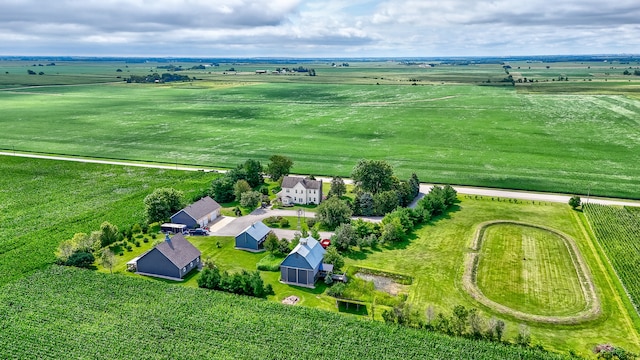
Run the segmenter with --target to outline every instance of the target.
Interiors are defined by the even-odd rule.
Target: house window
[[[183,273],[186,272],[186,267],[183,267],[182,271]]]
[[[193,267],[193,262],[194,261],[190,262],[190,267]]]
[[[286,193],[289,193],[290,191],[290,189],[286,189]]]

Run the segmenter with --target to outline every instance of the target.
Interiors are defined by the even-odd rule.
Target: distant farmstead
[[[282,190],[277,195],[283,205],[288,206],[296,204],[319,204],[322,200],[322,180],[313,180],[301,177],[285,176],[282,181],[281,188]]]
[[[181,281],[188,273],[194,269],[201,267],[201,252],[180,234],[175,235],[171,237],[167,234],[164,241],[157,245],[152,249],[140,256],[127,263],[128,270],[134,271],[138,274]]]
[[[171,223],[176,224],[184,224],[189,228],[204,227],[219,217],[220,215],[221,206],[214,200],[211,197],[207,196],[203,198],[179,211],[175,214],[171,216]]]

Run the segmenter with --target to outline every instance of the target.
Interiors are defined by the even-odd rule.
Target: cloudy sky
[[[253,57],[372,57],[519,55],[640,53],[640,0],[603,1],[599,0],[392,0],[153,0],[0,0],[0,55],[160,56]]]

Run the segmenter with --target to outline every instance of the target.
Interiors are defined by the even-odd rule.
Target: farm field
[[[640,311],[640,279],[638,275],[638,266],[640,259],[640,212],[636,209],[590,204],[584,204],[584,212],[592,227],[595,237],[610,261],[635,307],[635,311]]]
[[[506,188],[638,198],[640,169],[626,165],[640,161],[640,114],[639,81],[620,75],[605,82],[604,68],[555,63],[549,70],[541,63],[520,71],[521,76],[538,77],[544,82],[511,86],[479,86],[485,77],[506,75],[500,65],[464,66],[443,66],[430,69],[375,63],[338,68],[317,64],[319,75],[315,77],[296,75],[256,75],[251,72],[265,64],[234,64],[240,72],[232,76],[221,72],[229,63],[208,71],[184,73],[203,79],[188,83],[154,84],[131,84],[117,83],[68,86],[32,86],[16,88],[8,84],[0,94],[0,105],[3,109],[1,143],[4,149],[211,166],[230,167],[250,157],[266,162],[271,153],[285,154],[295,161],[293,172],[346,176],[361,157],[389,160],[402,178],[415,171],[422,181]],[[111,76],[165,71],[152,64],[127,65],[123,62],[96,66],[68,64],[55,65],[60,77],[73,74]],[[589,77],[592,81],[551,82],[560,75]],[[12,81],[33,84],[33,76],[21,75]],[[23,65],[12,71],[25,72],[28,67]],[[0,71],[10,65],[0,63]],[[116,68],[123,68],[126,72],[116,73]]]
[[[129,167],[63,162],[0,156],[0,172],[6,176],[0,177],[0,205],[3,215],[0,219],[0,272],[0,286],[23,276],[27,273],[52,263],[55,259],[54,252],[60,242],[71,238],[76,231],[88,233],[98,229],[103,221],[108,221],[118,226],[130,226],[144,220],[143,198],[158,187],[174,187],[185,191],[185,197],[189,198],[194,195],[193,189],[207,189],[214,175],[197,172],[185,172]]]
[[[199,80],[187,83],[157,84],[125,84],[122,77],[168,71],[157,67],[167,63],[59,62],[52,67],[0,60],[1,150],[50,153],[225,168],[252,158],[267,163],[270,154],[285,154],[295,161],[293,172],[347,176],[360,158],[388,160],[402,179],[415,170],[422,181],[640,199],[640,168],[631,165],[640,161],[640,80],[610,73],[623,71],[614,64],[542,63],[513,63],[513,78],[539,77],[540,83],[480,87],[488,79],[496,83],[506,75],[501,65],[438,66],[428,69],[389,63],[356,63],[347,68],[332,68],[327,63],[311,62],[302,65],[316,68],[319,76],[254,74],[266,64],[230,63],[202,71],[183,71]],[[113,358],[114,352],[144,350],[148,357],[169,357],[179,351],[199,357],[233,358],[246,353],[245,343],[230,337],[221,316],[246,332],[273,335],[272,344],[318,321],[324,336],[347,336],[343,349],[359,357],[361,341],[380,348],[381,357],[441,358],[445,348],[449,357],[476,351],[474,358],[506,358],[538,358],[539,353],[384,326],[363,317],[333,314],[337,310],[322,281],[314,290],[279,284],[277,272],[260,273],[276,292],[265,302],[195,289],[198,273],[194,273],[181,285],[124,272],[124,263],[135,254],[129,251],[118,257],[114,276],[99,266],[95,273],[52,266],[56,245],[78,232],[95,231],[104,220],[125,227],[144,220],[142,198],[159,186],[185,190],[186,201],[208,188],[215,174],[0,157],[0,187],[0,329],[0,344],[12,339],[11,348],[0,347],[0,357],[22,357],[32,347],[44,357],[58,357],[65,346],[77,357]],[[638,302],[639,293],[633,257],[640,214],[637,209],[584,207],[584,213],[570,210],[567,205],[459,195],[461,202],[450,212],[417,230],[408,242],[348,253],[347,266],[369,268],[410,277],[407,302],[423,315],[431,307],[449,314],[455,304],[478,308],[484,316],[507,321],[506,339],[514,339],[522,322],[529,327],[534,343],[562,353],[573,351],[588,357],[595,345],[609,343],[640,353]],[[471,240],[477,225],[498,219],[548,226],[574,239],[592,278],[602,314],[578,325],[545,324],[520,320],[474,300],[462,285],[466,256],[472,251]],[[579,293],[580,276],[571,274],[571,258],[553,235],[508,227],[490,233],[478,277],[482,290],[494,301],[531,313],[560,316],[578,313],[588,301]],[[252,270],[264,255],[234,251],[232,237],[191,237],[191,241],[223,270]],[[301,298],[299,305],[291,309],[275,304],[291,294]],[[247,346],[263,359],[264,338]],[[310,355],[328,349],[316,336]],[[279,351],[285,359],[302,351],[294,347]],[[135,333],[152,318],[150,333]],[[375,319],[380,319],[385,303],[376,303]],[[81,353],[91,338],[95,354]],[[47,75],[26,75],[27,69],[43,70]],[[184,345],[170,341],[177,336],[190,339]],[[387,346],[392,332],[400,345]],[[75,315],[68,318],[67,296]],[[559,76],[571,77],[571,81],[550,81]],[[222,74],[231,65],[239,72]],[[95,336],[109,332],[111,339]],[[145,242],[136,252],[151,247]],[[157,341],[160,351],[150,350]]]
[[[415,358],[425,359],[454,358],[495,359],[559,359],[564,357],[534,350],[449,337],[424,331],[398,327],[303,307],[288,307],[262,300],[205,290],[188,288],[121,276],[113,276],[82,270],[53,266],[0,289],[0,344],[0,358],[79,358],[90,357],[96,359],[133,358],[157,359],[174,358],[256,359],[327,358],[337,359],[372,358],[398,359]],[[339,339],[325,342],[319,339]]]

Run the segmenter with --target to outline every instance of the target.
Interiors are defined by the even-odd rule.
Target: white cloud
[[[628,0],[605,2],[598,0],[532,0],[524,2],[501,0],[392,0],[226,0],[222,3],[209,0],[62,0],[51,2],[36,0],[3,0],[0,4],[0,54],[105,55],[234,56],[400,56],[493,55],[640,52],[640,2]]]

